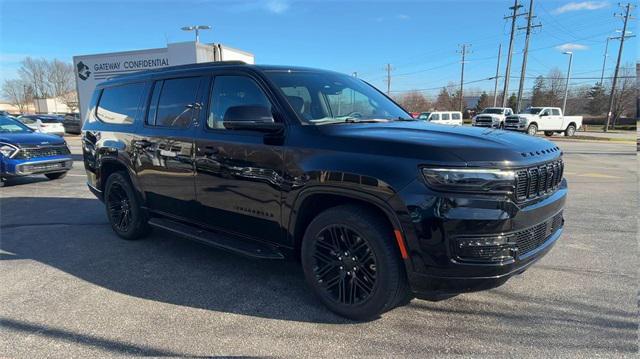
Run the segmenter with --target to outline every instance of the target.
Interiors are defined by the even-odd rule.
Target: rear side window
[[[555,116],[559,116],[560,114],[560,110],[558,109],[552,109],[552,114]]]
[[[136,116],[140,99],[144,88],[144,83],[133,83],[125,85],[107,88],[104,89],[99,101],[96,112],[97,117],[103,122],[117,124],[132,124]]]
[[[440,119],[440,114],[432,114],[431,117],[431,121],[439,121]]]
[[[168,127],[186,128],[191,124],[193,116],[193,106],[197,100],[198,89],[201,77],[190,77],[188,78],[171,79],[162,81],[155,82],[147,122],[148,124],[157,126]]]
[[[452,119],[455,120],[460,120],[461,118],[461,114],[457,113],[452,113]]]
[[[443,113],[442,115],[442,119],[443,121],[450,120],[450,114],[448,113]]]

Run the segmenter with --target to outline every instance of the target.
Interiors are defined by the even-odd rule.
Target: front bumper
[[[5,158],[1,159],[1,175],[4,177],[15,177],[36,174],[41,174],[63,172],[69,171],[73,165],[73,159],[68,156],[51,156],[49,157],[41,157],[24,160]]]
[[[504,128],[505,130],[522,131],[526,131],[527,129],[527,127],[525,123],[519,123],[521,122],[515,123],[511,123],[505,122]]]
[[[562,215],[567,193],[567,181],[563,180],[558,189],[545,197],[525,203],[517,203],[505,196],[431,193],[421,181],[416,181],[398,193],[395,200],[404,202],[407,210],[399,216],[409,255],[407,273],[412,290],[417,297],[431,299],[439,296],[488,289],[501,285],[511,277],[524,271],[548,252],[562,234],[564,221]],[[511,238],[507,246],[509,255],[492,260],[461,258],[459,251],[460,238],[476,238],[480,239],[489,238]],[[531,245],[534,235],[538,235],[536,243]],[[518,252],[521,247],[525,252]]]

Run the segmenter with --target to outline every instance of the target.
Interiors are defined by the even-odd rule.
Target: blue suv
[[[64,177],[71,168],[73,162],[65,140],[58,136],[36,133],[32,130],[18,121],[6,116],[0,116],[0,187],[4,186],[7,178],[37,174],[43,174],[50,179],[58,179]]]

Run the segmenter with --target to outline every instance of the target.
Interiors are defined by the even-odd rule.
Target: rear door
[[[136,165],[138,179],[146,197],[147,204],[151,210],[173,217],[188,218],[195,216],[194,163],[194,135],[202,101],[201,97],[206,87],[207,78],[203,76],[190,76],[186,77],[158,79],[151,85],[151,89],[147,102],[147,110],[143,127],[132,144],[137,154]]]
[[[215,74],[210,87],[210,95],[207,103],[206,118],[196,136],[196,153],[195,158],[196,178],[195,183],[197,200],[199,204],[198,217],[204,225],[230,233],[276,242],[283,241],[283,233],[281,227],[281,188],[284,180],[283,176],[284,164],[281,142],[270,140],[270,135],[254,130],[227,129],[223,121],[232,110],[243,106],[267,108],[272,113],[275,102],[266,85],[259,78],[241,72]]]
[[[451,125],[451,113],[447,112],[443,112],[445,113],[441,113],[441,122],[442,124]]]

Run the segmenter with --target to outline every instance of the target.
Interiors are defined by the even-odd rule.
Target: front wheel
[[[385,218],[366,208],[352,205],[346,205],[329,209],[317,216],[307,228],[303,240],[301,252],[301,260],[306,280],[312,289],[326,306],[339,315],[356,320],[367,320],[372,319],[403,302],[409,293],[404,266],[394,240],[394,234]]]
[[[150,230],[146,217],[141,208],[139,201],[129,180],[124,172],[115,172],[108,177],[105,187],[105,202],[107,215],[113,231],[121,237],[128,240],[138,239],[144,237]]]
[[[565,131],[565,136],[570,137],[570,136],[574,136],[576,131],[576,128],[573,124],[569,125]]]
[[[59,172],[55,173],[46,173],[45,176],[50,180],[54,180],[64,178],[67,174],[67,172]]]
[[[533,136],[535,136],[537,134],[538,128],[536,124],[531,124],[527,129],[527,134]]]

